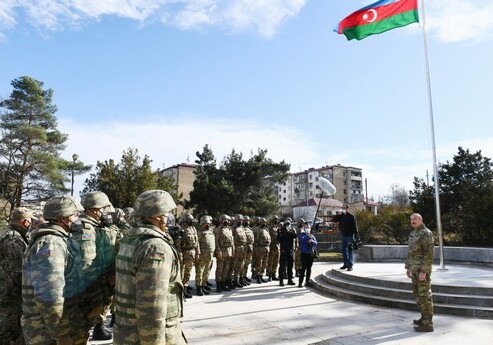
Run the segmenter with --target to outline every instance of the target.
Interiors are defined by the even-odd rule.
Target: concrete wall
[[[408,249],[408,245],[365,245],[357,251],[360,261],[377,261],[394,260],[403,261],[407,258]],[[493,264],[493,248],[458,247],[444,247],[444,261],[475,263]],[[439,247],[435,246],[435,261],[439,262]]]

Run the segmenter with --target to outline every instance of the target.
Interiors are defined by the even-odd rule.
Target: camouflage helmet
[[[231,220],[231,217],[230,216],[226,214],[222,214],[221,216],[220,214],[219,221],[219,222],[223,222],[225,220]]]
[[[200,218],[200,225],[205,224],[212,224],[212,217],[207,215],[205,215]]]
[[[259,217],[258,219],[258,223],[260,224],[264,223],[265,224],[267,223],[267,219],[264,217]]]
[[[112,207],[112,205],[107,195],[104,193],[100,191],[93,191],[87,193],[82,196],[81,201],[82,206],[86,209],[90,209],[92,208],[99,209],[109,207],[113,208]]]
[[[284,221],[284,223],[292,223],[292,219],[289,217],[287,217]]]
[[[184,214],[180,217],[179,223],[181,224],[184,223],[189,223],[187,222],[193,221],[195,220],[192,214],[188,213]]]
[[[173,199],[169,193],[163,190],[149,190],[140,194],[137,198],[134,205],[133,217],[151,217],[164,215],[177,207]]]
[[[30,219],[34,217],[34,215],[33,211],[25,207],[17,207],[12,210],[10,214],[10,221],[13,222],[18,222],[26,219]]]
[[[135,210],[131,207],[126,207],[124,208],[123,209],[124,214],[125,212],[125,216],[129,217],[128,216]]]
[[[55,220],[68,217],[77,213],[84,211],[84,209],[80,203],[71,196],[57,196],[48,200],[45,205],[43,211],[43,217],[48,220]]]
[[[300,226],[304,224],[306,222],[304,218],[299,218],[297,222],[298,226]]]
[[[236,214],[234,219],[235,219],[236,222],[240,222],[243,221],[244,218],[243,215],[239,214]]]
[[[274,222],[274,221],[278,222],[280,220],[279,216],[275,215],[274,215],[270,218],[270,222]]]
[[[250,217],[245,215],[244,217],[243,215],[243,221],[250,221]]]

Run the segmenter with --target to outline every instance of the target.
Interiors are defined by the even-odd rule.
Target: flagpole
[[[445,270],[443,240],[439,194],[439,181],[437,160],[436,153],[433,110],[431,79],[430,64],[428,46],[428,41],[426,27],[426,20],[424,0],[421,0],[422,18],[423,37],[426,68],[427,88],[429,108],[430,123],[433,158],[433,164],[435,188],[435,198],[436,216],[436,220],[439,242],[440,270]]]

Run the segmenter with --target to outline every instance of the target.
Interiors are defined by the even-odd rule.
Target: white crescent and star
[[[363,15],[362,19],[368,22],[369,23],[374,22],[377,18],[378,14],[376,10],[374,9],[370,9]]]

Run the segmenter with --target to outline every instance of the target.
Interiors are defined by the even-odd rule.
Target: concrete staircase
[[[343,271],[333,269],[312,279],[314,287],[321,292],[344,299],[387,307],[418,311],[412,291],[412,285],[409,283],[364,277],[348,274]],[[438,285],[432,284],[434,307],[435,313],[447,314],[482,318],[493,319],[493,287],[467,287]]]

